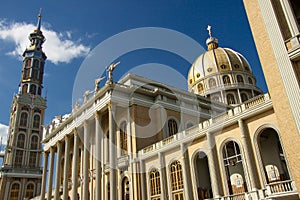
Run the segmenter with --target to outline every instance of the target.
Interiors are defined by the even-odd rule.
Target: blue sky
[[[44,45],[44,50],[48,58],[45,71],[43,96],[47,95],[47,109],[45,119],[45,124],[49,123],[54,116],[69,113],[72,107],[72,96],[74,81],[82,63],[89,53],[102,42],[119,33],[136,28],[149,27],[165,28],[182,33],[196,41],[204,47],[208,34],[206,29],[208,24],[213,27],[213,35],[219,39],[219,46],[233,49],[244,55],[249,62],[257,79],[257,84],[265,93],[267,89],[243,5],[242,0],[208,0],[204,1],[194,0],[181,0],[175,1],[159,0],[147,1],[143,0],[121,1],[104,1],[100,0],[74,1],[67,0],[61,1],[40,1],[36,0],[22,1],[12,1],[1,2],[0,13],[0,129],[2,136],[9,119],[9,112],[13,95],[17,92],[21,71],[21,64],[20,55],[29,44],[28,36],[36,24],[39,8],[43,7],[42,30],[47,39]],[[130,52],[120,56],[115,60],[121,60],[122,66],[116,71],[115,79],[121,78],[133,66],[151,66],[147,63],[156,63],[173,68],[186,77],[191,64],[177,55],[163,50],[146,48]],[[105,55],[99,55],[99,60],[105,60]],[[119,43],[122,48],[123,42]]]

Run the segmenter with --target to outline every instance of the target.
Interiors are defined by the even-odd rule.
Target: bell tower
[[[22,71],[18,94],[14,96],[10,112],[10,118],[7,144],[3,161],[0,171],[0,199],[8,200],[29,199],[40,194],[40,190],[42,177],[42,170],[40,163],[42,148],[41,143],[43,131],[44,114],[46,107],[46,99],[42,97],[44,67],[46,56],[42,49],[42,46],[45,41],[45,38],[41,30],[41,10],[40,10],[36,29],[29,35],[30,45],[23,53]]]

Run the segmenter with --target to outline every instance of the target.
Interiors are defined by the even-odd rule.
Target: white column
[[[75,129],[74,133],[74,137],[73,152],[72,169],[72,200],[77,200],[77,196],[78,180],[78,169],[79,145],[79,140],[77,131]]]
[[[159,152],[158,155],[160,172],[160,177],[161,193],[161,199],[168,199],[167,182],[166,172],[165,159],[163,153]]]
[[[10,190],[9,191],[10,185],[10,181],[7,181],[6,184],[5,188],[4,199],[8,199],[9,194]]]
[[[182,168],[183,177],[184,185],[184,195],[186,200],[193,200],[193,194],[191,190],[192,189],[191,185],[192,185],[191,181],[191,177],[189,169],[188,158],[188,154],[187,149],[185,144],[182,144],[180,145],[181,149],[182,159],[179,160],[181,160]]]
[[[96,180],[95,191],[96,193],[95,198],[96,200],[100,200],[101,198],[101,185],[102,177],[101,158],[101,149],[103,141],[102,140],[103,137],[102,136],[103,134],[101,130],[100,123],[100,117],[97,112],[96,114],[95,112],[95,137],[96,143],[95,141],[96,147],[95,145],[96,150],[95,154],[96,154],[95,158],[96,160]]]
[[[89,186],[89,159],[90,139],[90,133],[89,128],[88,121],[84,121],[84,145],[83,150],[84,148],[83,161],[83,196],[83,200],[88,200]]]
[[[59,142],[57,142],[57,151],[56,168],[56,176],[55,189],[54,200],[59,200],[60,198],[59,192],[60,188],[61,172],[61,164],[62,148],[62,144],[59,140]]]
[[[209,169],[210,177],[211,181],[211,185],[214,198],[219,198],[221,195],[221,188],[220,190],[221,184],[220,178],[219,165],[217,160],[217,156],[215,142],[211,132],[206,134],[207,136],[208,148],[209,148],[207,153]]]
[[[65,147],[64,164],[64,170],[63,187],[63,199],[68,199],[68,182],[69,174],[69,170],[71,166],[69,166],[70,154],[70,139],[67,135],[65,138]]]
[[[43,173],[42,182],[41,195],[41,199],[45,199],[45,194],[46,184],[47,174],[48,162],[48,158],[49,152],[45,152],[43,153],[44,155]]]
[[[147,189],[146,178],[147,180],[146,176],[147,174],[145,170],[145,164],[143,160],[140,161],[140,166],[141,172],[140,170],[141,178],[141,190],[142,200],[147,200],[147,192],[146,187]]]
[[[50,200],[52,195],[52,188],[53,178],[54,158],[54,148],[52,147],[50,147],[50,164],[49,169],[48,184],[47,199],[48,200]]]
[[[251,191],[257,191],[258,186],[257,181],[258,183],[258,175],[256,170],[255,169],[254,164],[255,166],[255,161],[252,148],[249,140],[250,140],[248,131],[243,120],[239,118],[238,123],[240,130],[242,140],[242,144],[245,149],[244,153],[245,155],[245,163],[247,167],[249,175],[250,183],[250,187]]]
[[[109,130],[110,138],[109,136],[110,144],[110,160],[109,158],[110,166],[110,200],[116,200],[117,198],[117,193],[116,170],[116,146],[115,141],[116,137],[115,128],[115,122],[113,116],[113,109],[111,104],[108,105],[109,123]]]

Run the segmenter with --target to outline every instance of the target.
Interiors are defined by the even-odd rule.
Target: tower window
[[[33,126],[33,128],[39,128],[40,124],[40,116],[38,115],[34,115]]]
[[[34,184],[30,183],[29,183],[26,188],[26,198],[30,199],[33,198],[34,194]]]
[[[31,167],[35,167],[36,165],[37,156],[37,152],[30,152],[29,159],[29,166]]]
[[[36,85],[32,85],[34,84],[30,85],[30,94],[34,94],[35,96],[36,92]]]
[[[168,126],[169,136],[171,136],[177,133],[178,132],[178,128],[177,123],[174,119],[170,119],[169,121],[168,119]]]
[[[28,88],[28,85],[26,84],[25,83],[22,87],[22,94],[26,94],[28,91],[27,92]]]
[[[225,84],[226,85],[231,83],[230,79],[228,75],[224,75],[223,78],[223,84]]]
[[[23,79],[28,79],[30,76],[30,68],[26,67],[24,68]]]
[[[22,112],[20,118],[20,126],[27,126],[27,124],[28,114],[24,112]]]
[[[237,75],[237,82],[240,83],[244,83],[244,80],[242,76],[241,75]]]
[[[33,135],[31,138],[31,149],[33,150],[38,149],[38,139],[39,141],[38,136],[34,135]]]
[[[15,162],[14,165],[17,166],[21,166],[22,165],[23,155],[23,151],[21,150],[16,150],[15,158]]]
[[[17,183],[14,183],[11,187],[10,196],[10,200],[18,200],[19,193],[20,187],[21,186]]]
[[[158,170],[157,169],[150,171],[150,190],[151,196],[155,196],[161,194],[160,178],[160,174]]]
[[[27,59],[25,62],[25,67],[31,67],[31,59]]]

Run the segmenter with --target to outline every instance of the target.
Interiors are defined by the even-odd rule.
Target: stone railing
[[[248,193],[239,193],[241,194],[236,194],[222,197],[221,199],[224,200],[248,200],[248,198],[249,200]]]
[[[289,180],[285,181],[282,181],[268,184],[266,187],[267,187],[266,194],[269,196],[276,194],[283,193],[297,192],[296,191],[293,181]]]
[[[212,127],[214,125],[220,124],[220,122],[224,122],[253,109],[259,106],[271,101],[270,97],[268,93],[265,94],[261,95],[260,95],[250,100],[249,100],[242,104],[233,108],[233,109],[227,111],[227,112],[200,123],[183,131],[169,137],[159,142],[158,142],[146,147],[140,151],[141,154],[145,154],[152,151],[160,149],[160,148],[168,145],[169,144],[182,139],[188,136],[193,134],[197,134],[197,137],[201,135],[205,135],[208,128]]]

